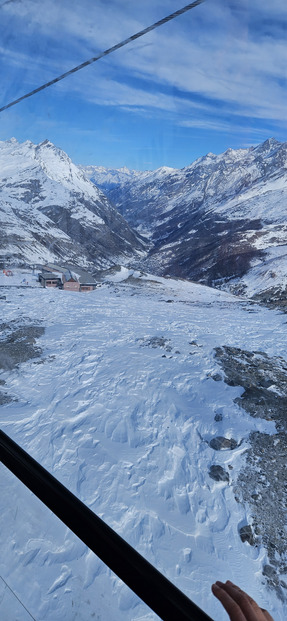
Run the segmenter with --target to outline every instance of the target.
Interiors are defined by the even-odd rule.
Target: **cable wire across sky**
[[[102,52],[98,56],[93,57],[59,76],[24,95],[0,108],[0,113],[9,108],[45,89],[88,66],[123,47],[159,27],[203,3],[206,0],[195,0],[195,1],[176,11],[126,39]]]

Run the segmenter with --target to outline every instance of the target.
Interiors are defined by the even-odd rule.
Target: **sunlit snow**
[[[249,433],[253,430],[276,434],[274,422],[251,417],[233,401],[243,390],[212,378],[220,369],[214,358],[214,346],[230,345],[286,358],[286,315],[250,304],[223,292],[185,282],[153,277],[122,268],[114,277],[115,282],[105,282],[93,292],[84,294],[38,288],[32,275],[17,273],[14,277],[0,276],[2,321],[8,324],[15,320],[38,322],[45,327],[45,333],[36,343],[44,350],[41,358],[24,363],[12,371],[3,371],[1,377],[6,383],[5,389],[18,400],[1,407],[1,427],[8,434],[140,552],[216,621],[222,621],[227,617],[209,590],[213,581],[231,579],[245,589],[279,621],[286,619],[287,609],[265,585],[261,570],[268,557],[264,547],[255,548],[240,539],[238,529],[248,518],[250,509],[235,501],[232,484],[244,462]],[[5,621],[30,618],[28,611],[38,621],[86,621],[93,618],[104,621],[150,621],[156,618],[85,546],[10,473],[1,467],[1,539],[0,574],[6,582],[0,588]],[[215,451],[207,444],[217,434],[243,442],[234,450]],[[223,465],[230,472],[230,483],[213,481],[207,473],[211,464]],[[222,422],[216,422],[214,416],[222,413]],[[26,607],[25,612],[9,587]]]

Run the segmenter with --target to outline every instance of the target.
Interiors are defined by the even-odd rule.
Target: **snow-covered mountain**
[[[269,304],[286,304],[287,278],[287,144],[271,139],[254,148],[235,150],[229,149],[221,155],[208,154],[181,170],[164,167],[154,171],[139,172],[124,168],[117,170],[90,166],[86,168],[75,166],[66,154],[47,141],[36,146],[29,142],[22,144],[12,140],[0,143],[0,258],[7,263],[57,262],[62,261],[101,268],[116,263],[138,266],[153,273],[182,277],[260,299]]]
[[[287,143],[281,143],[272,138],[255,148],[235,150],[229,149],[221,155],[208,154],[181,170],[166,168],[144,172],[88,167],[87,174],[106,194],[132,227],[151,238],[153,247],[146,261],[146,267],[158,273],[178,276],[221,287],[228,287],[252,295],[278,291],[278,295],[284,293],[287,283]]]
[[[144,246],[138,235],[132,231],[126,222],[112,206],[106,196],[87,179],[79,168],[75,166],[66,154],[47,140],[36,146],[28,141],[20,145],[14,138],[6,142],[0,142],[0,216],[1,226],[0,239],[1,245],[0,256],[6,263],[56,261],[60,259],[82,265],[104,266],[118,261],[123,262],[142,251]]]

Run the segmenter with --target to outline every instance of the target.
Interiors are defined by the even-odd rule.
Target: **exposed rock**
[[[246,454],[246,466],[240,471],[235,490],[241,502],[247,502],[252,508],[254,531],[260,535],[261,540],[268,552],[268,558],[278,573],[278,578],[286,573],[287,539],[286,526],[287,488],[287,465],[286,460],[287,448],[286,435],[283,431],[275,435],[269,435],[258,432],[253,432],[249,439],[251,445]]]
[[[237,442],[233,439],[231,438],[227,438],[219,436],[215,438],[210,439],[209,446],[215,450],[233,450],[238,446]]]
[[[276,569],[273,567],[267,564],[263,567],[263,575],[264,575],[270,578],[274,578],[277,574],[276,573]]]
[[[215,356],[225,372],[225,382],[232,386],[242,386],[244,391],[241,397],[235,399],[236,403],[254,417],[258,417],[274,421],[278,432],[273,435],[257,432],[251,433],[249,437],[250,446],[246,453],[246,463],[240,473],[234,488],[235,496],[238,502],[247,503],[251,507],[254,533],[264,545],[268,553],[270,564],[265,565],[263,572],[270,587],[274,588],[281,599],[287,600],[287,585],[281,577],[286,575],[287,542],[286,524],[287,520],[287,465],[286,461],[287,449],[287,362],[281,357],[269,357],[266,353],[258,351],[253,352],[225,346],[216,349]],[[246,536],[246,528],[243,534]]]
[[[158,348],[159,347],[164,349],[168,352],[171,352],[172,348],[169,343],[170,343],[170,340],[162,336],[161,337],[157,336],[153,336],[155,337],[146,338],[142,338],[138,339],[139,340],[142,347],[146,346],[154,348]]]
[[[220,481],[229,482],[229,476],[228,472],[226,472],[222,466],[218,465],[212,465],[209,470],[209,475],[212,479],[216,481]]]
[[[251,546],[253,546],[255,545],[255,540],[253,532],[251,525],[244,525],[246,526],[242,526],[239,530],[240,537],[243,543],[247,541]]]
[[[43,335],[45,331],[44,327],[37,325],[33,325],[26,323],[21,326],[17,319],[8,323],[2,322],[0,325],[0,369],[5,371],[15,369],[22,363],[30,359],[38,358],[42,353],[42,349],[35,345],[36,339]],[[9,395],[5,392],[0,392],[0,405],[6,405],[11,402],[17,401],[17,397]],[[0,378],[0,386],[6,385],[6,381]],[[22,318],[22,320],[27,322],[27,318]]]
[[[287,287],[283,288],[273,287],[252,296],[252,300],[269,308],[279,308],[282,312],[287,313]]]
[[[277,573],[276,568],[268,564],[264,565],[262,573],[266,577],[268,585],[272,588],[274,588],[276,592],[279,599],[285,602],[286,596],[286,592],[287,586],[286,582],[280,579]]]
[[[15,401],[15,399],[9,395],[5,393],[0,392],[0,406],[3,405],[5,405],[13,401]]]
[[[16,367],[20,364],[30,359],[39,357],[42,353],[41,347],[35,346],[36,340],[38,338],[44,333],[45,328],[35,325],[10,326],[6,324],[2,324],[0,327],[4,332],[4,336],[0,341],[0,369],[6,370],[10,370]]]
[[[212,379],[217,382],[220,381],[222,381],[222,376],[218,373],[214,373],[216,374],[211,375]]]
[[[217,422],[221,422],[223,419],[223,415],[220,413],[216,413],[214,417],[214,420]]]
[[[238,398],[235,401],[249,413],[253,416],[275,421],[277,429],[287,429],[287,362],[281,357],[268,357],[266,353],[258,351],[252,352],[233,347],[225,346],[215,348],[215,357],[220,363],[224,370],[226,383],[231,386],[241,386],[245,389],[243,394]]]

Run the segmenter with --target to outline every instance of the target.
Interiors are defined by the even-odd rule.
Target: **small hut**
[[[42,271],[44,272],[40,273],[38,278],[41,285],[45,288],[49,287],[56,288],[61,286],[61,278],[55,274],[51,272],[46,271]]]
[[[62,277],[63,287],[64,290],[76,291],[80,291],[80,283],[77,275],[73,272],[70,271],[72,270],[67,269],[64,273]]]

